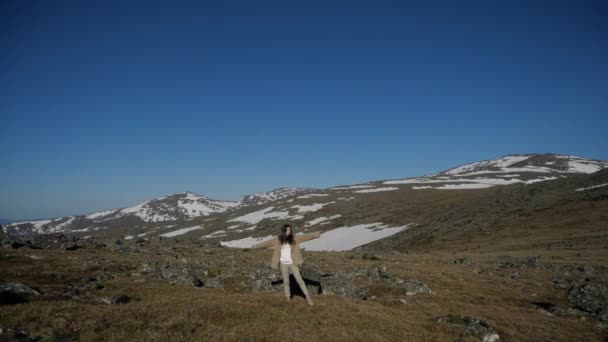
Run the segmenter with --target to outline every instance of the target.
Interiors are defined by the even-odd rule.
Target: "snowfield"
[[[506,185],[518,183],[530,184],[543,181],[557,179],[557,177],[552,177],[548,176],[546,177],[542,177],[525,181],[515,178],[511,178],[507,179],[503,178],[483,178],[479,177],[475,178],[461,178],[439,179],[414,178],[410,179],[387,181],[383,184],[420,184],[439,183],[443,183],[444,185],[436,187],[428,186],[413,186],[412,188],[416,190],[421,189],[473,189],[486,188],[497,185]],[[445,183],[472,183],[470,184],[445,184]]]
[[[255,237],[247,237],[242,239],[227,241],[220,241],[220,245],[223,246],[231,247],[236,248],[250,248],[255,244],[264,241],[273,237],[275,236],[273,235],[269,235],[269,236],[253,238]]]
[[[184,228],[170,232],[162,234],[160,234],[160,236],[165,237],[172,237],[185,234],[191,231],[199,229],[202,229],[202,226],[193,226],[195,227]]]
[[[390,227],[385,225],[380,222],[364,224],[352,226],[346,226],[338,228],[322,233],[319,238],[307,241],[300,244],[301,247],[312,251],[346,251],[373,241],[387,237],[409,228],[411,224],[397,227]]]
[[[309,212],[313,212],[318,210],[324,207],[325,206],[335,202],[331,201],[333,202],[322,203],[318,203],[310,205],[295,205],[290,208],[297,208],[299,213]]]
[[[247,214],[228,220],[229,222],[236,221],[244,222],[250,224],[258,224],[262,220],[268,218],[285,218],[289,217],[289,213],[287,211],[271,212],[271,211],[275,207],[271,206],[248,214]]]
[[[335,219],[336,218],[338,218],[342,216],[341,214],[339,214],[329,217],[322,217],[316,218],[312,220],[307,222],[305,225],[314,225],[323,222]]]
[[[302,195],[295,198],[300,199],[305,199],[315,197],[321,197],[328,196],[328,194],[318,194],[314,193],[312,194]]]
[[[366,193],[377,192],[388,191],[397,190],[400,188],[396,187],[380,187],[382,188],[378,188],[359,190],[353,192],[358,193]]]
[[[328,190],[347,190],[365,188],[372,188],[375,186],[371,185],[351,185],[353,186],[337,187],[331,188]]]
[[[107,210],[93,213],[85,217],[88,219],[94,219],[106,216],[114,213],[118,211],[120,209],[115,209],[111,210]]]
[[[469,184],[465,183],[466,184],[447,184],[442,186],[436,187],[433,188],[436,189],[443,190],[456,189],[475,189],[486,188],[494,186],[495,185],[489,184],[473,183]]]
[[[380,222],[362,224],[351,226],[346,226],[338,228],[322,233],[319,238],[307,241],[300,244],[301,247],[312,251],[343,251],[352,249],[370,242],[390,236],[411,227],[412,223],[403,226],[391,227]],[[236,240],[226,241],[220,241],[220,245],[229,247],[242,248],[250,248],[255,244],[275,236],[271,235],[260,238],[256,238],[248,237]],[[295,235],[300,235],[300,232]]]

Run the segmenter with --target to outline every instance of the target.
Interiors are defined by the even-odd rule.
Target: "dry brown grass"
[[[1,281],[22,281],[46,292],[109,268],[124,275],[116,279],[100,281],[105,288],[90,291],[76,300],[43,300],[1,307],[0,328],[19,327],[52,341],[61,335],[72,335],[84,341],[264,341],[286,340],[333,341],[424,341],[475,340],[471,338],[461,338],[459,330],[434,323],[437,317],[450,313],[471,316],[489,320],[498,331],[503,341],[598,341],[608,336],[593,319],[582,320],[572,316],[550,316],[530,306],[532,301],[547,301],[559,305],[568,306],[564,290],[552,288],[550,272],[543,270],[519,268],[520,278],[513,280],[506,277],[513,269],[496,269],[493,274],[474,274],[475,265],[454,265],[445,262],[458,256],[451,253],[421,254],[391,254],[378,260],[350,259],[351,253],[306,252],[305,262],[329,270],[385,264],[389,270],[404,279],[416,278],[427,283],[435,294],[417,294],[413,304],[404,304],[394,299],[396,292],[381,285],[369,290],[378,298],[367,300],[354,300],[332,295],[312,295],[316,305],[310,307],[303,298],[295,296],[291,304],[285,302],[282,292],[241,293],[238,279],[233,279],[229,290],[202,288],[179,284],[174,285],[136,273],[136,261],[147,256],[139,254],[127,255],[113,253],[104,249],[95,250],[83,249],[72,252],[62,251],[30,250],[22,248],[18,250],[0,250]],[[256,250],[245,252],[222,248],[210,253],[199,249],[180,251],[180,255],[196,258],[211,258],[226,259],[230,254],[240,262],[265,262],[270,256],[268,251]],[[120,293],[126,294],[136,299],[125,305],[108,305],[96,299]],[[496,255],[486,254],[469,254],[482,267]],[[103,263],[95,267],[82,267],[83,261],[95,259]],[[44,259],[32,259],[27,255],[38,255]],[[599,257],[595,254],[588,261],[592,263]],[[53,278],[54,273],[62,274],[62,279]]]

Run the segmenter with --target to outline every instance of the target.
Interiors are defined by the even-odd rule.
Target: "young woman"
[[[274,269],[280,269],[282,274],[285,294],[287,301],[290,302],[291,298],[289,279],[289,270],[293,274],[302,291],[305,295],[309,306],[314,304],[307,290],[307,288],[299,272],[299,267],[303,261],[300,249],[299,244],[306,241],[320,237],[321,233],[319,232],[297,235],[292,235],[292,228],[290,224],[284,224],[279,235],[271,239],[253,245],[252,248],[273,247],[274,251],[271,261],[271,267]]]

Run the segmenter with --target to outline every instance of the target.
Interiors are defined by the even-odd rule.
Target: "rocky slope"
[[[451,222],[455,212],[460,213],[461,220],[474,222],[471,212],[487,210],[495,215],[509,216],[501,212],[504,205],[486,208],[487,203],[526,203],[526,192],[563,186],[563,193],[569,196],[583,196],[584,191],[573,191],[572,187],[596,186],[599,190],[604,181],[586,176],[608,167],[608,162],[558,154],[526,154],[504,156],[496,159],[474,162],[425,176],[403,179],[373,181],[361,184],[342,185],[324,189],[282,188],[266,193],[259,193],[242,197],[235,201],[217,201],[189,192],[181,193],[159,198],[131,207],[49,220],[14,223],[3,227],[8,235],[26,237],[47,233],[63,233],[86,238],[122,239],[126,241],[151,238],[199,241],[208,246],[246,247],[276,234],[279,226],[284,222],[293,223],[296,233],[322,230],[322,238],[305,243],[303,247],[312,250],[346,250],[359,247],[377,240],[388,241],[390,236],[403,238],[437,225],[436,221]],[[476,225],[466,224],[467,229]]]

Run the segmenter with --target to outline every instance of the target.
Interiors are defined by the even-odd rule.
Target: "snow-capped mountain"
[[[46,220],[18,222],[2,226],[5,233],[23,236],[56,232],[94,234],[109,231],[141,236],[157,235],[171,237],[186,234],[201,234],[203,239],[214,239],[236,235],[247,239],[276,224],[277,219],[297,222],[303,227],[318,225],[330,226],[342,222],[353,226],[371,223],[361,219],[373,217],[371,212],[383,209],[375,203],[385,193],[391,198],[408,198],[412,191],[428,191],[476,189],[519,183],[528,184],[568,177],[572,175],[593,173],[608,167],[608,161],[596,160],[567,155],[551,154],[516,154],[470,163],[432,174],[411,178],[368,182],[363,184],[343,185],[325,189],[299,188],[280,188],[267,192],[262,192],[244,196],[234,201],[224,201],[211,199],[192,192],[184,192],[158,198],[127,208],[106,210],[93,213]],[[378,214],[377,218],[391,218],[388,214]],[[412,222],[394,222],[403,225]],[[384,222],[377,221],[378,225],[383,226]],[[395,204],[387,203],[390,209]]]
[[[596,172],[604,168],[608,168],[608,161],[596,160],[568,155],[548,154],[521,154],[507,155],[499,158],[474,162],[425,176],[403,179],[384,181],[383,184],[412,184],[412,189],[418,190],[423,189],[441,189],[439,190],[485,188],[500,185],[519,183],[527,184],[567,177],[573,174],[587,174]]]
[[[279,188],[269,192],[261,192],[248,195],[242,197],[237,200],[240,206],[259,205],[293,196],[315,191],[317,189],[303,188],[287,188]]]
[[[135,216],[146,222],[155,222],[174,221],[180,219],[185,219],[209,215],[213,213],[222,212],[240,205],[239,201],[223,201],[210,199],[192,192],[184,192],[154,199],[129,208],[100,211],[87,215],[85,218],[96,221],[103,221],[120,218],[129,215]]]
[[[117,225],[132,225],[179,221],[187,220],[249,206],[263,204],[288,197],[313,191],[313,189],[301,188],[281,188],[266,192],[262,192],[242,197],[235,201],[225,201],[211,199],[192,192],[183,192],[157,198],[145,202],[131,207],[99,211],[85,215],[78,215],[46,220],[16,222],[11,224],[3,225],[4,232],[15,235],[42,234],[64,232],[83,232],[108,228]]]
[[[508,155],[500,158],[470,163],[438,173],[437,175],[455,175],[462,176],[484,174],[495,174],[517,172],[548,173],[594,173],[604,168],[608,167],[608,161],[595,160],[578,157],[570,155],[546,154],[524,154],[520,155]]]

